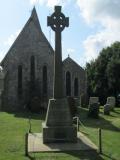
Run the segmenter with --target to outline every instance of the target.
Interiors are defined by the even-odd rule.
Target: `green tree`
[[[89,96],[99,96],[101,101],[101,102],[105,103],[107,95],[108,96],[117,96],[118,93],[120,93],[120,42],[116,42],[109,47],[102,49],[97,59],[86,64],[87,79],[88,93]]]

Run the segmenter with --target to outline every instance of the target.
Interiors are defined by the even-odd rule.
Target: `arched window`
[[[18,68],[18,94],[22,94],[22,65],[19,65]]]
[[[43,66],[43,72],[42,70],[43,80],[42,80],[43,82],[42,85],[43,83],[42,88],[43,92],[43,96],[47,96],[47,67],[45,66]]]
[[[31,89],[34,89],[35,83],[35,57],[33,56],[31,56],[30,61],[30,77],[31,85]]]
[[[75,78],[74,81],[74,96],[78,96],[78,87],[79,89],[78,82],[78,78]]]
[[[66,96],[71,96],[71,75],[69,71],[67,71],[66,74]]]

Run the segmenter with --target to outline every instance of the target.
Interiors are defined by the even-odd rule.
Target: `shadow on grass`
[[[119,114],[120,114],[120,112],[119,112],[115,110],[113,110],[114,113]]]
[[[100,155],[100,154],[95,151],[68,151],[66,152],[51,152],[56,154],[56,156],[55,154],[56,159],[62,159],[63,160],[63,156],[64,157],[62,154],[61,158],[56,158],[61,156],[59,155],[57,156],[57,153],[59,153],[64,154],[62,153],[67,154],[65,157],[65,159],[70,158],[69,156],[72,156],[73,160],[77,158],[80,160],[86,159],[89,160],[104,160]],[[31,160],[41,160],[41,156],[37,156],[36,158],[35,153],[33,157],[33,155],[28,155],[28,158]],[[50,160],[54,160],[52,159],[55,157],[50,155],[52,153],[49,153],[49,157],[48,159]],[[45,157],[43,159],[43,157],[42,155],[43,160]]]
[[[120,130],[120,128],[117,127],[112,124],[111,121],[105,119],[106,116],[103,117],[102,112],[100,112],[100,115],[98,119],[93,118],[89,118],[87,117],[88,111],[88,109],[84,108],[79,108],[79,115],[80,121],[85,125],[83,126],[95,128],[99,128],[108,130],[115,131],[119,132]],[[110,115],[109,114],[109,118],[113,118],[118,116]],[[115,111],[114,111],[115,113],[117,112]],[[118,111],[117,114],[119,113]]]
[[[80,159],[80,160],[84,159],[93,160],[103,160],[103,158],[99,155],[101,154],[99,154],[95,151],[73,151],[71,152],[64,152],[66,153]]]
[[[15,117],[20,118],[32,119],[39,120],[45,120],[46,114],[46,110],[41,110],[41,112],[35,113],[33,113],[28,110],[24,110],[23,112],[19,111],[4,111],[10,114],[14,114]]]
[[[102,155],[105,157],[109,158],[109,160],[119,160],[117,159],[112,157],[103,153]]]
[[[39,113],[26,112],[16,113],[18,112],[14,113],[15,118],[16,117],[29,119],[41,120],[45,120],[46,112],[47,111],[43,111]]]

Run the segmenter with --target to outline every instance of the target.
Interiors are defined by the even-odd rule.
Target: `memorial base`
[[[46,119],[45,123],[43,123],[43,143],[47,143],[70,142],[77,142],[77,129],[72,123],[72,118],[70,113],[70,109],[69,108],[67,99],[63,98],[64,99],[50,99],[49,101],[48,108],[47,112]]]

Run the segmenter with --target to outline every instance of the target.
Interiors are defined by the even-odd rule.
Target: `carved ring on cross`
[[[68,17],[64,17],[66,16],[62,13],[61,12],[61,7],[60,6],[56,6],[55,8],[55,12],[50,16],[48,16],[48,26],[49,26],[54,30],[52,31],[58,32],[56,31],[61,32],[65,29],[64,28],[69,26],[69,18]]]
[[[65,21],[66,19],[63,13],[60,13],[59,15],[55,13],[53,13],[51,17],[52,20],[53,18],[53,24],[52,22],[51,27],[54,31],[58,31],[62,32],[64,29],[66,25],[65,26]]]

